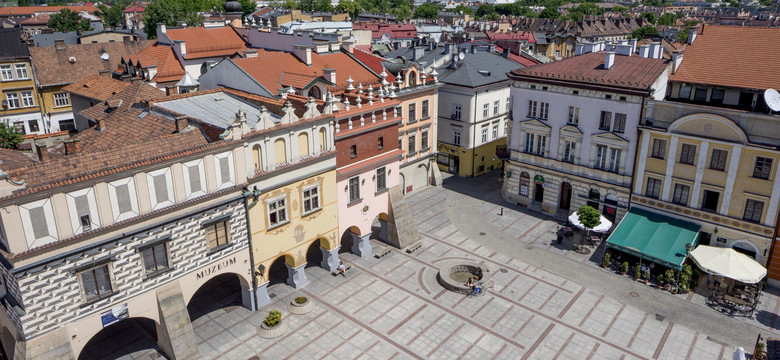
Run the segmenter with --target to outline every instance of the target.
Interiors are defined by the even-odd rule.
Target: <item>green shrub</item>
[[[307,298],[303,296],[299,296],[294,299],[295,303],[299,304],[303,304],[307,302]]]
[[[610,253],[606,252],[603,258],[602,265],[604,266],[608,266],[610,261],[610,257],[611,257]]]
[[[278,325],[282,318],[282,315],[280,311],[276,310],[271,310],[267,316],[264,321],[265,325],[271,327]]]
[[[635,275],[637,278],[641,277],[642,273],[641,272],[641,264],[636,264],[635,269],[634,267],[635,272],[634,270]]]
[[[671,284],[675,282],[675,274],[673,270],[669,269],[664,273],[664,278],[665,278],[667,282]]]
[[[629,263],[626,261],[621,264],[621,271],[624,273],[628,272],[629,267]]]

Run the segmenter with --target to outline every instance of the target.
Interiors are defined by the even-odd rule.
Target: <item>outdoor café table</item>
[[[573,234],[573,232],[572,228],[568,227],[564,227],[563,229],[564,235],[569,236]]]
[[[741,306],[748,306],[749,304],[748,302],[740,298],[732,296],[727,294],[728,295],[724,295],[724,300]]]
[[[595,245],[599,244],[600,240],[601,239],[597,236],[591,236],[591,238],[590,239],[592,244]]]

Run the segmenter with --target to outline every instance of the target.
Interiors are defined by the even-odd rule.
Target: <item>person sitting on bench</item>
[[[346,277],[346,268],[342,261],[340,261],[336,272],[337,274],[341,274],[342,276]]]
[[[470,276],[466,281],[464,284],[465,286],[469,288],[473,288],[473,278]]]

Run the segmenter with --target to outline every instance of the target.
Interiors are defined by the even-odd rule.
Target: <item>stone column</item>
[[[372,248],[369,241],[370,233],[362,236],[352,233],[353,241],[353,245],[351,251],[355,254],[361,257],[366,257],[371,256]]]
[[[331,250],[328,250],[322,247],[320,247],[323,257],[323,259],[321,263],[321,267],[330,272],[335,271],[339,263],[338,252],[340,249],[340,245]]]
[[[306,263],[305,263],[294,269],[291,265],[285,264],[288,271],[288,275],[287,284],[297,289],[302,287],[308,283],[304,270]]]
[[[267,291],[267,287],[271,283],[267,282],[257,286],[254,291],[255,302],[258,310],[272,303]]]
[[[241,287],[242,301],[242,305],[246,308],[252,311],[258,310],[254,307],[254,303],[252,300],[252,291],[248,288],[250,287],[245,287],[242,283]]]
[[[178,282],[173,282],[156,289],[158,308],[160,316],[160,320],[157,333],[158,337],[158,344],[166,355],[173,359],[196,359],[201,356],[197,347],[197,342],[182,293]]]

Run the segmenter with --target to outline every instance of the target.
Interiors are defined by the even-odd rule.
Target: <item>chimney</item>
[[[630,41],[631,49],[631,53],[635,53],[636,51],[636,49],[637,39],[631,39]]]
[[[101,131],[105,130],[106,127],[104,119],[98,119],[96,123],[96,130]]]
[[[123,36],[123,42],[126,43],[130,43],[131,41],[131,36]]]
[[[175,45],[174,49],[178,49],[182,57],[186,57],[186,44],[184,40],[174,40]]]
[[[165,24],[163,23],[158,23],[157,26],[157,34],[159,38],[160,34],[166,34],[167,32],[167,28]]]
[[[178,94],[178,87],[174,85],[172,86],[168,86],[165,88],[166,96],[168,96]]]
[[[244,56],[247,58],[253,58],[257,57],[258,53],[258,51],[253,49],[249,49],[244,51]]]
[[[614,63],[615,55],[615,53],[610,51],[607,51],[606,53],[604,67],[606,69],[610,69]]]
[[[639,56],[642,58],[648,58],[649,56],[649,52],[650,48],[649,45],[644,44],[639,46]]]
[[[332,83],[336,84],[336,70],[334,69],[327,68],[322,70],[323,72],[323,78],[324,78]]]
[[[683,53],[679,52],[680,51],[674,51],[672,55],[672,59],[673,65],[672,70],[672,74],[676,73],[677,70],[680,66],[683,60]]]
[[[689,45],[693,44],[694,41],[697,35],[697,29],[695,28],[690,28],[689,31],[687,39],[687,44]]]
[[[176,132],[176,133],[180,133],[181,132],[189,125],[187,117],[183,116],[178,116],[175,118]]]
[[[65,151],[66,155],[74,155],[79,153],[81,149],[80,150],[80,146],[79,139],[73,139],[75,140],[65,141],[63,142],[65,146]]]
[[[510,50],[509,48],[505,48],[504,50],[503,48],[502,56],[506,57],[504,58],[509,58],[510,56]]]
[[[661,43],[659,42],[653,42],[651,46],[651,54],[652,58],[657,59],[661,59],[662,57],[662,50]]]
[[[65,48],[64,40],[60,39],[56,40],[55,41],[55,49],[58,50],[64,50]]]
[[[350,53],[354,53],[354,41],[350,40],[344,40],[342,43],[341,48],[347,52]]]
[[[419,47],[419,46],[413,48],[413,61],[418,61],[423,57],[425,53],[425,48],[423,47]]]
[[[293,45],[293,53],[299,60],[303,62],[308,66],[312,66],[312,59],[311,48],[307,46],[301,45]]]
[[[49,154],[47,150],[47,147],[45,143],[40,144],[36,143],[33,144],[36,146],[36,149],[39,161],[48,161],[49,159]]]
[[[496,45],[491,43],[491,44],[488,45],[488,52],[493,53],[496,51]]]
[[[627,44],[622,44],[615,46],[615,51],[617,55],[627,56],[631,56],[632,54],[631,49],[631,45]]]

